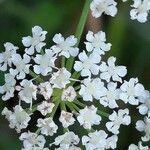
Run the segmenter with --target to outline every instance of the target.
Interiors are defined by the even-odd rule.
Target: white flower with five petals
[[[37,127],[39,127],[42,134],[46,135],[47,136],[53,136],[55,132],[56,134],[58,127],[57,125],[56,125],[51,117],[43,119],[38,119],[37,123]]]
[[[79,92],[79,93],[83,98],[84,101],[93,101],[94,98],[98,100],[101,97],[105,95],[107,90],[104,86],[104,83],[100,80],[102,79],[97,78],[93,79],[88,78],[83,80],[83,84],[81,84],[81,88]]]
[[[107,121],[106,126],[108,130],[108,131],[112,132],[114,134],[119,134],[119,131],[120,125],[129,125],[131,122],[131,117],[129,115],[129,110],[127,109],[123,109],[125,110],[120,109],[118,112],[118,113],[114,111],[113,112],[109,117],[110,122],[108,122]]]
[[[144,140],[145,142],[150,140],[150,118],[149,117],[145,117],[143,122],[142,120],[138,120],[136,123],[136,129],[141,132],[144,132],[145,134],[146,135],[141,138],[143,142]]]
[[[48,101],[44,101],[39,105],[38,104],[37,109],[42,115],[46,116],[46,115],[51,113],[55,105],[54,103],[46,102]]]
[[[89,52],[95,52],[100,55],[105,54],[105,52],[110,50],[111,46],[111,44],[109,43],[105,43],[106,41],[106,37],[105,32],[101,31],[100,31],[95,34],[91,31],[89,31],[86,36],[86,38],[87,42],[85,42],[86,46],[86,50]]]
[[[5,107],[2,112],[2,115],[5,115],[8,120],[10,124],[9,123],[10,128],[15,128],[18,133],[22,132],[21,131],[21,129],[25,129],[28,125],[29,122],[31,118],[29,114],[27,113],[26,112],[21,106],[17,105],[16,105],[13,110],[14,110],[14,112],[10,111]]]
[[[109,57],[108,61],[107,59],[107,64],[104,62],[102,62],[101,66],[100,64],[100,69],[101,73],[100,74],[100,78],[107,81],[108,82],[110,82],[111,77],[113,81],[123,82],[122,81],[122,79],[121,78],[125,76],[127,74],[127,70],[125,66],[115,66],[115,64],[116,58],[114,57]]]
[[[121,88],[120,99],[122,100],[126,103],[128,102],[132,105],[138,105],[139,103],[139,98],[144,94],[145,90],[142,84],[138,83],[138,79],[136,78],[132,78],[128,81],[123,81],[125,82],[121,85],[120,90]]]
[[[31,58],[27,55],[25,54],[24,53],[23,58],[18,54],[14,54],[13,56],[12,54],[12,61],[15,67],[16,67],[15,69],[11,68],[10,69],[10,74],[14,76],[15,78],[15,75],[17,79],[24,79],[26,76],[26,74],[29,74],[29,68],[31,65],[30,63],[29,65],[30,59]]]
[[[0,93],[5,95],[2,96],[2,100],[6,101],[10,99],[10,98],[14,96],[15,87],[16,83],[16,81],[12,75],[8,73],[9,74],[5,74],[5,84],[2,86],[0,86]]]
[[[12,59],[11,59],[13,54],[16,54],[16,49],[17,51],[18,47],[14,46],[12,43],[8,42],[4,44],[5,50],[4,52],[0,53],[0,70],[2,71],[6,71],[7,70],[7,66],[11,67],[12,65]]]
[[[33,84],[32,80],[30,80],[24,79],[20,84],[20,86],[16,86],[16,90],[19,91],[19,94],[18,94],[21,101],[25,101],[24,102],[32,104],[32,100],[34,99],[35,100],[38,98],[36,97],[37,91],[37,86]]]
[[[21,150],[49,150],[48,148],[44,148],[44,146],[46,142],[45,138],[44,137],[44,136],[36,134],[38,133],[33,133],[29,131],[27,132],[22,133],[20,137],[19,138],[22,142],[23,140],[23,144],[24,148]]]
[[[83,110],[82,108],[79,112],[79,116],[78,114],[77,120],[79,121],[80,125],[84,125],[82,126],[86,129],[92,129],[90,128],[94,125],[99,125],[101,120],[101,115],[100,117],[97,113],[97,108],[93,105],[89,107],[86,106]]]
[[[57,58],[53,55],[55,54],[49,49],[47,49],[46,48],[45,53],[44,55],[37,54],[35,58],[34,59],[35,63],[37,64],[33,66],[34,70],[35,73],[38,74],[43,74],[41,75],[45,76],[50,72],[52,71],[52,67],[56,66],[55,65],[54,63],[56,59]]]
[[[98,64],[100,63],[101,59],[101,57],[95,53],[90,54],[88,58],[87,54],[85,52],[86,51],[81,52],[79,55],[79,60],[81,61],[75,61],[74,67],[75,71],[79,72],[80,70],[81,72],[81,76],[91,76],[91,74],[96,75],[98,75],[99,71],[99,67]]]
[[[148,14],[150,10],[150,1],[148,0],[133,0],[134,2],[134,4],[130,6],[134,7],[133,8],[130,12],[131,19],[133,20],[137,19],[139,22],[143,23],[147,21]]]
[[[66,38],[66,39],[59,33],[60,34],[56,34],[53,38],[53,41],[57,44],[51,47],[51,49],[52,49],[54,53],[58,54],[60,56],[66,56],[64,57],[69,58],[71,56],[76,57],[78,55],[79,49],[76,47],[75,46],[77,42],[77,38],[76,38],[72,35]]]
[[[25,52],[29,55],[33,55],[35,51],[35,50],[39,53],[41,52],[42,48],[42,47],[46,45],[44,42],[44,41],[46,37],[47,31],[43,31],[41,27],[37,26],[36,26],[32,28],[32,31],[33,37],[29,36],[25,37],[22,38],[22,42],[25,47],[26,47]]]
[[[113,0],[93,0],[91,3],[90,8],[92,12],[92,15],[96,18],[100,17],[102,14],[103,13],[104,13],[113,17],[117,14],[117,6],[116,8],[117,3]]]
[[[56,72],[52,74],[52,76],[50,80],[50,83],[53,84],[53,88],[59,88],[60,89],[65,88],[65,87],[69,82],[70,84],[70,80],[71,74],[70,72],[65,69],[67,68],[62,68],[60,69]]]
[[[107,86],[106,96],[105,94],[104,96],[100,98],[99,102],[105,107],[107,107],[107,106],[112,109],[116,108],[117,106],[118,108],[118,103],[117,105],[116,101],[119,100],[120,89],[117,89],[117,83],[109,82]]]

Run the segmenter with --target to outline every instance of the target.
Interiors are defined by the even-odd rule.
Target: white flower
[[[86,50],[89,52],[93,51],[94,52],[98,53],[100,55],[105,54],[105,51],[109,51],[111,47],[111,44],[109,43],[105,43],[106,41],[106,37],[105,32],[101,31],[100,31],[95,34],[91,31],[89,31],[86,36],[86,40],[89,42],[85,42],[86,46]]]
[[[89,107],[86,106],[83,110],[82,108],[79,112],[79,116],[78,114],[77,120],[79,121],[80,125],[84,125],[82,126],[86,129],[92,129],[90,128],[94,125],[99,125],[101,120],[101,116],[100,116],[96,114],[97,110],[97,108],[93,105]]]
[[[15,128],[18,133],[20,133],[21,129],[25,129],[28,125],[29,120],[30,122],[31,116],[30,118],[29,114],[27,114],[21,106],[17,105],[14,107],[14,112],[9,111],[7,108],[4,108],[3,112],[2,110],[2,115],[6,115],[6,117],[8,120],[10,124],[9,125],[10,128]]]
[[[101,130],[100,131],[96,131],[92,133],[89,133],[88,136],[83,136],[82,139],[82,144],[85,146],[86,150],[103,150],[108,149],[112,148],[110,149],[115,149],[116,147],[116,143],[118,139],[117,136],[114,136],[107,138],[108,136],[105,131]]]
[[[56,144],[54,145],[59,146],[57,145],[61,146],[56,150],[82,150],[80,148],[76,147],[77,143],[78,145],[80,140],[79,137],[72,132],[66,132],[66,133],[55,138],[55,142],[52,144]]]
[[[41,133],[47,136],[53,136],[55,132],[56,134],[57,132],[58,126],[56,125],[51,117],[43,119],[38,119],[37,123],[37,127],[39,127],[41,131]]]
[[[81,72],[81,76],[91,76],[91,74],[96,75],[98,75],[99,71],[99,67],[98,64],[100,63],[101,59],[101,57],[95,53],[90,54],[88,58],[87,54],[84,52],[86,51],[84,51],[80,53],[79,56],[78,55],[80,61],[75,61],[74,67],[75,71],[79,72],[80,70]]]
[[[93,101],[93,98],[98,99],[106,94],[106,90],[107,91],[105,87],[104,88],[104,83],[98,78],[92,79],[88,78],[83,80],[83,84],[81,84],[81,88],[79,92],[79,93],[83,98],[84,101]]]
[[[75,46],[77,42],[77,38],[76,38],[72,35],[66,38],[66,39],[59,33],[60,34],[56,34],[53,38],[53,41],[57,44],[51,47],[51,49],[52,49],[54,53],[59,54],[59,56],[66,56],[64,57],[69,58],[70,56],[70,55],[74,57],[76,57],[78,55],[79,49],[76,47]]]
[[[137,19],[139,22],[143,23],[147,21],[148,14],[150,10],[150,1],[148,0],[132,0],[135,2],[133,3],[135,4],[131,5],[134,9],[133,8],[130,12],[131,19],[133,20]]]
[[[63,127],[66,128],[70,127],[69,126],[74,124],[75,120],[73,117],[73,114],[62,110],[61,113],[61,114],[59,118],[60,123],[61,122]]]
[[[44,41],[46,37],[47,31],[43,31],[41,27],[37,26],[36,26],[32,28],[32,31],[33,37],[29,36],[25,37],[23,37],[22,42],[25,47],[27,47],[25,50],[26,53],[30,55],[33,55],[35,51],[36,50],[39,54],[41,51],[43,49],[41,48],[47,44],[42,41]]]
[[[142,142],[140,142],[142,141],[138,142],[138,146],[134,144],[131,144],[128,149],[129,150],[149,150],[149,147],[147,146],[142,146]]]
[[[140,120],[136,122],[136,129],[141,132],[145,132],[145,136],[142,137],[142,140],[145,141],[150,141],[150,118],[146,117],[145,116],[144,121]]]
[[[116,58],[114,57],[109,57],[108,61],[107,59],[107,64],[104,62],[103,61],[101,65],[100,66],[100,70],[102,73],[100,74],[100,78],[107,81],[107,83],[108,81],[109,83],[112,76],[112,80],[115,81],[122,82],[122,79],[121,78],[125,76],[127,74],[127,70],[125,66],[115,66],[115,64]]]
[[[121,1],[126,2],[128,0],[123,0]]]
[[[148,114],[149,117],[150,115],[150,92],[149,91],[145,91],[145,93],[141,98],[140,96],[139,100],[141,104],[138,106],[139,112],[140,114],[144,115]]]
[[[145,90],[142,84],[138,83],[138,79],[136,78],[132,78],[128,81],[124,81],[124,82],[121,86],[120,88],[122,92],[120,94],[120,99],[124,101],[126,103],[128,102],[132,105],[138,105],[139,103],[139,97],[141,97],[145,91]]]
[[[117,146],[118,136],[116,135],[112,135],[111,137],[107,138],[107,144],[105,148],[108,149],[115,149]]]
[[[114,17],[117,13],[117,6],[116,8],[117,3],[113,0],[93,0],[91,3],[90,8],[92,12],[93,17],[97,18],[101,16],[103,14],[101,13],[105,13],[106,14]]]
[[[45,146],[46,141],[44,137],[44,136],[36,134],[37,133],[33,133],[28,131],[29,132],[26,132],[22,133],[20,137],[19,138],[22,142],[23,140],[23,144],[24,148],[22,150],[49,150],[46,148],[44,149],[44,144]]]
[[[60,89],[65,88],[65,86],[69,83],[71,82],[69,81],[71,76],[71,73],[66,70],[66,68],[62,68],[60,69],[55,73],[53,73],[51,78],[50,81],[53,85],[53,88],[59,88]]]
[[[47,114],[52,112],[53,108],[55,105],[52,103],[46,102],[48,101],[44,101],[39,105],[37,106],[37,110],[41,112],[42,115],[46,116]]]
[[[11,68],[10,69],[10,74],[12,74],[12,75],[17,77],[17,79],[24,79],[27,73],[28,75],[29,73],[29,66],[30,68],[31,64],[27,64],[30,62],[30,58],[29,56],[25,54],[23,56],[23,60],[22,58],[19,54],[16,54],[12,55],[12,61],[16,68],[15,69]]]
[[[16,89],[17,90],[19,91],[19,95],[18,93],[20,100],[21,100],[27,103],[32,103],[33,98],[34,100],[38,99],[36,97],[37,90],[37,86],[32,83],[32,80],[30,80],[24,79],[20,84],[20,86],[17,86]]]
[[[15,46],[11,43],[8,42],[4,44],[5,50],[5,52],[0,53],[0,70],[2,71],[6,71],[7,70],[7,66],[11,67],[12,65],[12,60],[11,59],[13,54],[15,54],[17,49],[19,48]]]
[[[99,99],[101,100],[99,100],[101,104],[105,107],[107,107],[107,106],[112,109],[118,107],[118,103],[117,105],[116,101],[119,100],[120,89],[117,89],[117,83],[109,82],[107,86],[106,96],[105,94],[104,96]]]
[[[45,52],[45,53],[46,54],[42,55],[37,54],[35,58],[34,59],[34,60],[37,65],[35,65],[33,66],[34,70],[35,73],[38,74],[43,74],[41,75],[45,76],[50,72],[52,71],[52,66],[55,66],[54,61],[55,63],[56,57],[55,58],[54,54],[50,49],[46,49]]]
[[[71,86],[70,85],[67,89],[63,90],[61,98],[62,101],[67,101],[71,102],[75,99],[77,95],[73,87]]]
[[[40,83],[39,87],[40,91],[39,91],[41,95],[43,95],[45,99],[45,100],[49,100],[53,92],[53,89],[50,83],[51,82],[43,82],[45,83]]]
[[[118,112],[118,113],[114,111],[113,112],[109,117],[110,122],[107,122],[106,125],[107,129],[114,134],[119,134],[119,131],[120,125],[129,125],[131,122],[131,117],[129,115],[129,110],[127,109],[123,109],[125,110],[120,109]]]
[[[2,100],[6,101],[10,99],[12,97],[14,97],[14,93],[15,89],[16,81],[12,75],[8,73],[6,74],[5,75],[5,84],[2,86],[0,86],[0,93],[5,95],[2,96]]]

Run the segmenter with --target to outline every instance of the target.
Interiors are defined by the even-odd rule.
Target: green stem
[[[53,118],[55,114],[60,103],[60,102],[61,101],[57,100],[51,114],[50,113],[50,117],[52,117]]]
[[[86,0],[84,6],[82,13],[80,18],[79,23],[76,30],[75,36],[78,40],[76,45],[78,48],[78,46],[80,42],[81,36],[83,32],[85,24],[86,24],[86,22],[89,11],[91,0]],[[66,68],[69,70],[67,71],[71,71],[73,66],[74,60],[74,58],[72,57],[67,61]]]
[[[62,56],[61,61],[61,67],[64,67],[65,65],[65,58],[66,57]]]
[[[97,114],[101,115],[107,118],[109,117],[109,114],[105,112],[98,110],[97,109]],[[76,100],[73,102],[82,107],[86,107],[86,105],[77,100]]]
[[[42,78],[40,78],[41,77],[36,74],[33,71],[30,70],[29,75],[32,76],[33,78],[36,78],[35,80],[37,81],[38,83],[41,83],[45,81]],[[37,78],[36,77],[37,77]]]
[[[60,104],[61,110],[67,111],[66,108],[65,102],[63,101],[62,100]]]

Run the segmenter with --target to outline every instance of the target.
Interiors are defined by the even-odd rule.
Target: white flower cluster
[[[96,18],[100,17],[103,13],[107,15],[109,15],[113,17],[117,14],[117,2],[116,2],[113,0],[93,0],[91,3],[90,7],[92,12],[92,15]],[[133,20],[137,20],[142,23],[146,22],[147,20],[148,14],[150,10],[150,0],[132,0],[133,2],[134,3],[130,6],[133,8],[130,12],[131,19]],[[125,2],[128,0],[123,0],[121,1]]]
[[[4,101],[8,101],[15,97],[17,105],[9,110],[5,107],[2,112],[2,116],[3,114],[9,122],[10,128],[14,128],[19,133],[23,131],[23,129],[28,129],[21,134],[20,139],[23,143],[23,150],[47,150],[54,147],[58,150],[81,150],[81,145],[87,150],[95,150],[116,149],[117,145],[119,130],[122,124],[128,126],[131,122],[131,117],[126,104],[136,106],[140,114],[144,116],[144,121],[140,120],[136,122],[136,129],[146,134],[140,139],[144,142],[150,141],[150,93],[139,83],[137,78],[132,78],[127,81],[123,79],[127,73],[126,67],[121,65],[120,66],[116,65],[116,58],[112,56],[108,58],[107,62],[102,61],[102,56],[111,49],[111,44],[106,42],[106,37],[105,33],[101,31],[95,34],[91,30],[86,34],[85,50],[79,52],[79,48],[76,47],[77,39],[72,35],[65,39],[61,34],[56,34],[52,40],[56,43],[48,49],[43,47],[47,45],[44,41],[47,32],[42,30],[40,26],[35,26],[32,30],[33,37],[29,36],[23,38],[22,42],[25,47],[25,54],[22,56],[15,51],[19,48],[10,43],[5,43],[5,52],[1,53],[0,57],[3,58],[0,63],[0,69],[3,71],[9,70],[5,75],[5,84],[0,87],[0,93],[3,94],[2,99]],[[98,7],[98,8],[103,10],[106,14],[110,14],[112,9],[116,13],[116,3],[112,0],[102,1],[104,0],[95,0],[94,3],[99,4],[104,3],[104,8]],[[43,117],[37,119],[36,130],[38,131],[32,131],[28,128],[27,128],[30,123],[31,117],[37,111],[39,111]],[[74,70],[74,73],[69,72],[65,61],[71,61],[68,58],[74,59],[77,55],[78,57],[73,66]],[[129,150],[144,149],[149,149],[148,146],[143,147],[141,140],[138,146],[132,144],[129,146]],[[81,135],[72,131],[73,126],[83,129],[87,132],[87,135]],[[106,128],[109,133],[108,133],[101,129],[100,125],[103,121],[103,117],[107,117]],[[57,137],[48,146],[45,137],[51,137],[53,136]],[[61,58],[65,63],[60,67],[56,66],[56,61],[60,60]],[[98,106],[110,108],[110,114],[99,108]],[[125,108],[121,108],[118,104],[122,102]],[[60,135],[60,128],[62,128],[64,133]],[[110,132],[112,135],[108,136]],[[60,122],[60,124],[55,123]]]

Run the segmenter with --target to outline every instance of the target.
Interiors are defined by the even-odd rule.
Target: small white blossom
[[[46,38],[47,31],[43,31],[41,27],[37,26],[36,26],[32,28],[32,33],[33,37],[29,36],[25,37],[23,37],[22,42],[25,47],[26,47],[25,52],[30,55],[33,55],[35,51],[35,50],[39,53],[41,52],[42,48],[42,47],[46,45],[46,43],[44,43],[45,38]]]
[[[79,72],[80,70],[81,72],[81,76],[91,76],[91,74],[96,75],[98,75],[99,71],[99,67],[98,64],[100,63],[101,59],[101,57],[95,53],[90,54],[88,58],[87,54],[84,52],[86,51],[84,51],[80,53],[79,56],[78,55],[80,61],[75,61],[74,67],[75,71]]]
[[[126,103],[128,102],[132,105],[138,105],[139,103],[139,96],[140,98],[143,94],[145,90],[142,84],[138,83],[138,79],[136,78],[132,78],[128,81],[124,81],[124,82],[121,86],[120,88],[122,92],[121,91],[120,98],[120,99],[124,101]]]
[[[142,142],[140,142],[142,141],[138,142],[138,146],[134,144],[131,144],[128,149],[129,150],[149,150],[149,147],[147,146],[142,146]]]
[[[118,136],[116,135],[112,135],[111,137],[107,138],[107,144],[105,148],[108,149],[115,149],[117,146]]]
[[[62,101],[67,101],[71,102],[75,99],[77,95],[73,87],[71,86],[70,85],[67,89],[63,90],[61,98]]]
[[[21,129],[25,129],[28,125],[29,120],[30,122],[31,116],[30,118],[29,114],[27,114],[21,106],[17,105],[14,107],[14,112],[9,111],[5,106],[4,110],[2,111],[2,115],[6,115],[6,117],[8,120],[10,124],[9,125],[10,128],[15,128],[18,133],[20,133]]]
[[[36,64],[36,65],[33,66],[34,72],[37,74],[43,74],[41,75],[45,76],[50,72],[52,71],[52,67],[56,65],[54,63],[56,59],[57,58],[53,55],[55,54],[49,49],[47,49],[46,48],[45,53],[46,54],[42,55],[37,54],[35,58],[34,59],[34,60]]]
[[[33,98],[34,100],[38,99],[36,98],[37,90],[37,86],[32,83],[32,80],[29,80],[25,79],[21,81],[20,86],[17,86],[16,88],[19,92],[19,94],[18,94],[21,101],[23,101],[27,103],[32,103]]]
[[[131,19],[133,20],[137,19],[139,22],[143,23],[147,21],[148,14],[150,10],[150,1],[148,0],[133,0],[134,2],[134,4],[130,6],[134,7],[133,8],[130,12]]]
[[[125,110],[120,109],[118,112],[118,113],[114,111],[113,112],[109,117],[110,122],[107,122],[106,125],[107,129],[114,134],[119,134],[119,131],[120,125],[129,125],[131,122],[131,117],[129,115],[129,110],[127,109],[123,109]]]
[[[10,74],[12,74],[12,75],[17,77],[17,79],[24,79],[27,73],[28,75],[29,73],[29,66],[30,68],[31,64],[27,64],[30,62],[30,58],[29,56],[25,54],[23,56],[23,60],[22,58],[19,54],[16,54],[12,55],[12,61],[16,68],[15,69],[11,68],[10,69]]]
[[[99,100],[101,104],[105,107],[107,107],[107,106],[112,109],[118,107],[118,103],[117,105],[116,101],[119,100],[120,89],[117,89],[117,83],[109,82],[107,86],[106,96],[105,94],[104,96],[99,99],[101,100]]]
[[[46,102],[48,101],[44,101],[39,105],[37,106],[37,110],[41,112],[42,115],[46,116],[47,114],[52,112],[53,108],[55,105],[52,103]]]
[[[63,127],[66,128],[70,127],[69,126],[74,124],[75,120],[73,117],[73,114],[62,110],[61,113],[61,114],[59,118],[60,123],[61,122]]]
[[[90,128],[94,125],[99,125],[101,120],[101,116],[100,116],[96,114],[97,112],[97,108],[93,105],[89,107],[86,106],[83,110],[82,108],[79,112],[79,116],[78,114],[77,120],[78,120],[81,126],[82,124],[84,128],[87,129],[92,129]]]
[[[92,133],[89,133],[88,136],[83,136],[82,139],[82,144],[85,146],[86,150],[103,150],[108,149],[112,148],[110,149],[115,149],[116,147],[116,143],[118,139],[117,136],[114,136],[107,138],[108,136],[105,131],[101,130],[100,131],[96,131]]]
[[[100,78],[107,81],[108,82],[110,82],[111,77],[113,81],[123,82],[122,81],[121,77],[122,78],[123,77],[127,74],[127,70],[125,66],[115,66],[116,58],[114,57],[109,57],[108,61],[107,59],[107,64],[104,62],[102,62],[101,66],[100,64],[100,69],[101,73],[100,74]]]
[[[141,132],[144,132],[145,134],[146,135],[142,137],[142,140],[145,141],[150,141],[150,118],[146,117],[145,116],[144,121],[140,120],[139,119],[136,123],[136,129]]]
[[[0,70],[2,71],[6,71],[7,70],[7,66],[11,67],[12,65],[12,60],[11,59],[13,54],[16,54],[16,50],[19,48],[15,46],[11,43],[8,42],[4,44],[5,50],[4,52],[0,53]]]
[[[70,83],[71,72],[70,74],[70,72],[65,69],[67,68],[63,68],[59,69],[56,73],[53,73],[51,78],[50,81],[53,85],[53,88],[59,88],[60,89],[65,88],[66,85]]]
[[[92,79],[88,78],[83,80],[83,84],[81,84],[81,88],[79,92],[79,93],[83,98],[84,101],[93,101],[93,98],[98,99],[106,94],[106,90],[107,91],[105,87],[104,88],[104,83],[98,78]]]
[[[54,123],[53,119],[50,117],[51,118],[39,119],[38,119],[37,123],[37,127],[39,127],[41,131],[41,133],[47,136],[53,136],[55,132],[56,134],[57,132],[58,126]]]
[[[79,137],[72,132],[66,132],[66,133],[55,138],[55,142],[52,144],[55,144],[57,147],[59,144],[60,147],[56,149],[59,150],[82,150],[78,147],[75,146],[78,145],[80,140]]]
[[[19,138],[22,142],[23,140],[23,144],[24,148],[21,150],[48,150],[48,148],[44,148],[44,146],[46,142],[45,138],[44,137],[44,136],[36,134],[37,133],[33,133],[28,131],[29,132],[26,132],[22,133],[20,137]]]
[[[150,115],[150,92],[149,91],[145,91],[145,95],[144,93],[143,96],[139,98],[140,103],[142,103],[138,106],[139,112],[140,114],[144,115],[148,114],[149,117]]]
[[[16,81],[12,75],[8,73],[6,74],[5,75],[5,84],[2,86],[0,86],[0,93],[5,95],[2,96],[2,100],[6,101],[10,99],[12,97],[14,97],[14,93],[15,89]]]
[[[117,6],[116,8],[117,3],[113,0],[93,0],[90,6],[90,8],[92,12],[93,17],[97,18],[101,16],[102,14],[103,13],[104,13],[113,17],[117,14]]]
[[[86,50],[89,52],[93,52],[91,51],[95,52],[100,55],[105,54],[105,52],[110,50],[111,46],[111,44],[109,43],[105,43],[106,41],[106,37],[105,32],[101,31],[100,31],[95,34],[91,31],[89,31],[86,36],[86,40],[89,42],[85,42],[86,46]]]
[[[78,55],[79,49],[76,47],[75,46],[77,42],[77,38],[76,38],[72,35],[66,38],[66,39],[59,33],[60,34],[56,34],[53,38],[53,41],[57,44],[51,47],[51,49],[52,49],[54,53],[59,54],[59,56],[66,56],[64,57],[69,58],[71,56],[76,57]]]
[[[45,83],[40,83],[39,87],[40,91],[39,91],[41,95],[43,95],[45,99],[45,100],[49,100],[53,92],[53,89],[50,83],[51,82],[43,82]]]

